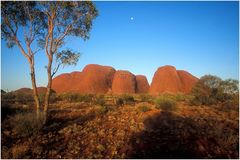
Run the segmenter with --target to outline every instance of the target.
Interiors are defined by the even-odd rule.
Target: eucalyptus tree
[[[34,58],[35,52],[31,51],[31,43],[36,40],[39,48],[43,49],[48,60],[48,63],[46,67],[48,80],[43,109],[46,116],[47,117],[49,102],[49,98],[51,93],[52,79],[55,74],[58,70],[60,66],[72,65],[76,64],[79,58],[79,53],[68,50],[61,50],[65,43],[66,37],[73,36],[81,38],[85,40],[89,39],[92,22],[97,16],[98,12],[94,4],[90,1],[53,1],[43,2],[40,1],[36,2],[2,2],[2,37],[6,40],[8,45],[11,47],[16,44],[18,45],[22,53],[29,61],[31,70],[32,83],[36,105],[39,111],[39,102],[37,93],[34,66]],[[26,33],[24,37],[27,48],[27,54],[20,42],[18,36],[18,27],[20,26],[26,28]],[[57,66],[52,67],[54,61]]]
[[[1,38],[5,40],[7,44],[7,47],[11,48],[17,45],[20,50],[21,54],[26,58],[29,64],[30,69],[30,73],[33,91],[33,94],[36,107],[37,115],[39,114],[40,107],[37,89],[36,83],[35,72],[35,58],[34,60],[35,55],[40,48],[33,50],[32,43],[37,40],[41,34],[45,31],[41,28],[46,28],[46,24],[44,20],[44,17],[40,10],[36,6],[36,2],[7,2],[1,2]]]

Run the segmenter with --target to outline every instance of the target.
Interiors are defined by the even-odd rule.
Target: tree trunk
[[[47,121],[48,115],[48,111],[49,101],[51,93],[52,79],[52,75],[51,71],[52,65],[52,57],[51,55],[48,57],[49,59],[47,70],[48,80],[47,90],[45,95],[44,106],[44,123],[48,122]]]
[[[36,82],[35,75],[34,60],[34,59],[32,56],[30,60],[30,64],[31,74],[30,72],[31,78],[33,91],[33,95],[36,107],[37,118],[39,118],[40,108],[40,104],[38,94]]]

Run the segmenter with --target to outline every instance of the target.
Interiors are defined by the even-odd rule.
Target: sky
[[[81,56],[77,65],[63,68],[61,68],[55,76],[65,73],[69,73],[75,71],[80,71],[88,64],[97,64],[111,66],[118,70],[127,70],[136,75],[140,74],[145,75],[150,83],[154,74],[158,67],[166,65],[173,65],[179,70],[185,70],[199,78],[204,75],[209,74],[216,75],[223,79],[231,78],[235,79],[239,79],[239,21],[238,2],[99,2],[94,2],[99,12],[99,16],[94,20],[92,29],[90,33],[90,39],[86,41],[75,37],[67,37],[65,48],[80,52]],[[11,49],[7,48],[5,40],[1,40],[1,88],[7,91],[15,90],[23,87],[27,87],[31,88],[30,73],[29,66],[27,61],[20,52],[19,48],[15,47]],[[47,63],[47,59],[44,52],[41,51],[36,54],[35,61],[36,77],[38,86],[46,86],[47,82],[47,75],[45,67]]]

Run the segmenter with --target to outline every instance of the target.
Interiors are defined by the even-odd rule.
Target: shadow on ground
[[[226,133],[222,132],[222,130],[218,130],[217,126],[216,129],[207,122],[201,123],[192,118],[182,117],[179,116],[170,112],[161,112],[149,117],[144,120],[145,129],[143,132],[137,133],[133,135],[130,141],[132,147],[131,151],[127,154],[127,158],[180,158],[237,158],[239,154],[238,149],[238,136],[237,129],[234,137],[236,141],[234,141],[233,148],[230,148],[230,143],[228,147],[229,150],[224,149],[224,146],[218,141],[226,136],[232,136],[230,132],[226,131]],[[220,122],[216,122],[217,125]],[[224,130],[224,127],[221,128]],[[234,149],[234,151],[230,150]]]

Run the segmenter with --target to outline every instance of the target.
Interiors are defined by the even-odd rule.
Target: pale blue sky
[[[135,74],[141,74],[146,75],[150,84],[154,73],[158,67],[165,65],[172,65],[181,70],[186,70],[198,77],[208,74],[216,75],[224,79],[229,78],[238,79],[239,53],[238,8],[239,10],[238,2],[95,2],[100,14],[93,23],[90,40],[86,41],[73,37],[69,37],[66,41],[65,47],[83,53],[77,66],[68,67],[60,70],[57,75],[67,72],[77,71],[81,71],[86,64],[97,64],[113,66],[115,69],[128,70]],[[1,54],[1,81],[2,89],[7,90],[14,90],[23,87],[31,87],[29,68],[27,61],[20,53],[19,48],[8,49],[2,39]],[[44,87],[47,83],[47,75],[44,66],[48,63],[44,52],[39,52],[36,57],[36,68],[37,84]]]

